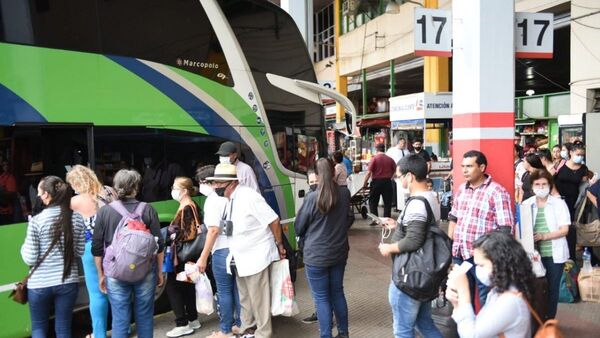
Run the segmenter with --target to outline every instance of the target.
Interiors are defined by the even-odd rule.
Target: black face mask
[[[317,184],[313,184],[309,185],[310,192],[311,191],[313,192],[316,191],[317,187]]]
[[[414,147],[414,150],[418,152],[421,151],[422,147]]]
[[[218,196],[223,197],[225,196],[225,191],[227,188],[231,183],[230,183],[225,186],[226,187],[214,188],[214,191]]]

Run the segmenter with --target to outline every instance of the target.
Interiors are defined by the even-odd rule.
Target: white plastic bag
[[[285,259],[272,263],[270,272],[271,286],[271,312],[273,316],[280,316],[278,315],[289,317],[293,316],[299,313],[298,305],[294,298],[294,289],[289,270],[289,261],[286,259]]]
[[[211,285],[209,279],[205,273],[201,273],[195,284],[196,302],[196,308],[198,313],[209,315],[214,312],[213,301],[213,294]]]
[[[541,256],[537,250],[534,250],[532,254],[530,254],[530,258],[532,263],[532,269],[536,277],[539,278],[544,277],[546,274],[546,270],[541,261]]]

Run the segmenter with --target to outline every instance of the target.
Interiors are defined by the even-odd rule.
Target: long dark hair
[[[491,280],[492,284],[497,290],[500,293],[507,291],[511,286],[515,286],[530,302],[533,298],[533,285],[535,277],[532,271],[532,264],[527,254],[519,242],[512,236],[498,231],[494,231],[481,237],[474,242],[474,248],[482,250],[484,254],[493,264],[493,271]]]
[[[41,190],[48,193],[51,199],[48,207],[55,206],[60,206],[60,213],[56,221],[53,236],[53,242],[62,247],[63,257],[63,282],[71,273],[72,264],[75,262],[72,218],[73,211],[70,208],[70,201],[73,194],[71,188],[61,178],[54,176],[45,176],[40,182]],[[61,235],[64,240],[61,242]]]
[[[545,168],[540,158],[537,154],[528,154],[525,158],[526,162],[532,167],[536,169],[545,169]]]
[[[319,178],[319,183],[317,195],[317,205],[321,213],[326,214],[336,205],[338,197],[338,186],[334,179],[334,169],[331,161],[326,158],[322,158],[317,161],[315,171]]]

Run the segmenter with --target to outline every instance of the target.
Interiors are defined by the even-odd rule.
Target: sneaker
[[[346,333],[338,333],[338,335],[334,337],[337,338],[349,338],[349,335]]]
[[[318,319],[316,313],[313,313],[312,315],[306,318],[302,319],[302,322],[308,324],[314,323],[318,322]]]
[[[201,328],[201,322],[200,324],[199,320],[195,320],[190,322],[189,321],[188,325],[191,329],[195,330]]]
[[[240,334],[240,327],[239,327],[235,325],[233,325],[232,328],[232,333],[236,335]]]
[[[176,327],[168,332],[166,334],[167,337],[178,337],[191,334],[195,331],[188,325],[185,326],[180,326]]]

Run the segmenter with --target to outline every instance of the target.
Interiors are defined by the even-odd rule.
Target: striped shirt
[[[543,207],[538,207],[537,214],[535,219],[534,232],[542,234],[549,233],[550,231],[546,221],[545,213]],[[552,240],[544,240],[539,242],[539,250],[541,257],[553,257],[552,246]]]
[[[74,254],[75,258],[73,262],[70,275],[66,277],[64,281],[62,280],[63,272],[63,264],[64,260],[61,248],[63,247],[63,238],[54,246],[48,255],[31,277],[28,282],[28,288],[33,289],[49,287],[64,284],[78,282],[78,257],[82,256],[84,252],[85,240],[85,225],[83,217],[77,213],[73,213],[73,236]],[[60,212],[60,206],[52,206],[45,209],[39,214],[30,219],[24,244],[21,248],[21,254],[23,259],[26,264],[32,267],[40,260],[51,245],[56,222]]]

